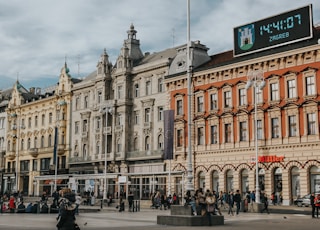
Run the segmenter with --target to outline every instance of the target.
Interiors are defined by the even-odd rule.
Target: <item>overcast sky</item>
[[[186,43],[187,37],[187,0],[22,0],[0,0],[0,89],[12,87],[17,78],[27,88],[33,86],[42,88],[55,84],[66,59],[72,77],[83,77],[96,70],[96,65],[104,48],[106,48],[110,61],[114,64],[124,41],[127,37],[127,32],[132,22],[137,32],[137,37],[140,41],[142,52],[156,52]],[[209,48],[209,55],[233,49],[233,28],[248,23],[311,4],[313,5],[313,18],[314,24],[320,24],[320,0],[190,0],[191,40],[198,40]]]

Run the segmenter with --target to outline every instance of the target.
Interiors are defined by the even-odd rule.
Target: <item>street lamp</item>
[[[107,130],[108,126],[108,114],[111,114],[112,116],[112,107],[107,106],[105,107],[100,108],[100,112],[102,113],[105,112],[106,118],[106,123],[105,121],[106,126],[105,135],[105,154],[104,175],[104,187],[103,196],[103,200],[106,200],[107,198],[107,161],[108,143],[108,137],[107,139],[108,134]]]
[[[251,86],[254,87],[254,102],[255,114],[254,118],[255,122],[255,154],[256,174],[256,199],[256,203],[260,203],[260,197],[259,178],[258,155],[258,130],[257,111],[257,100],[258,90],[262,90],[265,86],[266,84],[264,80],[263,73],[263,71],[260,70],[256,71],[249,72],[248,76],[248,80],[246,85],[245,87],[247,91]]]

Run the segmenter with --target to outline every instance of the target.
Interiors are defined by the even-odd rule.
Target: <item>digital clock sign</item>
[[[234,56],[240,56],[260,51],[279,46],[281,46],[292,43],[307,39],[312,38],[312,4],[304,7],[261,20],[241,26],[234,28]]]

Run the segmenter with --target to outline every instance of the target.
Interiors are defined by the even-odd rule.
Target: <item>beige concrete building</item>
[[[5,171],[3,175],[3,192],[9,192],[20,191],[27,195],[39,195],[44,191],[51,192],[58,183],[67,183],[53,175],[68,173],[70,137],[70,119],[71,117],[70,108],[72,81],[66,64],[61,70],[59,79],[59,83],[52,91],[43,93],[37,88],[26,89],[17,81],[14,86],[8,106],[6,111],[8,116],[7,123],[6,142],[7,146],[5,156]],[[49,180],[45,180],[47,175]],[[54,154],[56,147],[56,156]]]

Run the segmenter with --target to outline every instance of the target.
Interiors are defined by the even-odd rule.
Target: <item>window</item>
[[[158,107],[158,121],[163,121],[163,107],[161,106],[162,107]]]
[[[257,120],[257,131],[256,129],[257,133],[257,138],[258,140],[262,140],[262,120]]]
[[[243,106],[246,105],[246,100],[247,102],[246,97],[246,90],[244,88],[240,88],[242,89],[239,89],[239,106]]]
[[[197,99],[197,112],[203,112],[204,110],[204,105],[203,96],[198,96]]]
[[[31,117],[29,117],[28,120],[28,128],[31,128]]]
[[[25,172],[29,171],[29,161],[27,160],[22,160],[24,161],[20,161],[20,170]]]
[[[52,147],[52,143],[53,143],[52,139],[52,135],[50,134],[48,137],[48,147]]]
[[[139,97],[139,84],[135,84],[134,87],[134,93],[135,97]]]
[[[210,110],[214,110],[217,109],[217,94],[215,93],[213,94],[211,94],[210,97]]]
[[[177,115],[183,115],[183,113],[182,100],[177,100],[176,103],[177,103],[176,106]]]
[[[271,85],[270,83],[271,93],[271,101],[274,101],[279,100],[278,91],[278,84],[276,83],[272,83]]]
[[[255,87],[256,96],[257,100],[257,104],[259,104],[263,103],[263,98],[262,91],[259,87]]]
[[[164,146],[163,137],[164,136],[160,135],[158,137],[158,149],[163,149]]]
[[[25,119],[22,119],[21,122],[21,128],[24,129],[25,127]],[[2,119],[2,123],[0,128],[5,128],[3,127],[4,125],[4,119]]]
[[[295,80],[288,80],[287,82],[288,98],[295,98],[296,96],[296,87]]]
[[[272,137],[273,138],[279,138],[279,122],[278,118],[272,118],[271,121]]]
[[[119,86],[118,87],[118,99],[122,99],[123,97],[123,86],[121,85]]]
[[[296,135],[296,116],[294,115],[292,115],[288,117],[289,133],[289,137],[297,136]]]
[[[98,117],[96,119],[96,129],[99,130],[100,130],[101,126],[101,119],[102,118]]]
[[[66,168],[66,156],[62,156],[61,159],[61,168]]]
[[[80,98],[78,97],[77,96],[75,104],[76,109],[77,111],[80,107]]]
[[[145,139],[145,150],[147,151],[151,149],[150,142],[150,138],[148,135]]]
[[[87,124],[88,126],[87,122],[88,124],[87,120],[83,120],[83,125],[82,129],[83,127],[83,132],[86,132],[87,130]]]
[[[98,94],[97,97],[97,102],[100,103],[102,102],[102,92],[100,91],[96,94]]]
[[[150,108],[146,108],[145,111],[145,122],[150,122],[151,119],[150,114],[151,116],[150,112]]]
[[[35,119],[34,122],[36,128],[38,125],[38,116],[35,116]]]
[[[177,132],[177,147],[182,147],[183,143],[183,133],[181,129],[178,129]]]
[[[24,150],[24,139],[21,139],[20,150]],[[1,144],[0,146],[1,148]]]
[[[34,148],[37,148],[38,144],[38,140],[36,136],[34,139]]]
[[[41,161],[40,166],[40,170],[49,170],[50,164],[50,158],[42,158]]]
[[[310,76],[306,77],[306,95],[315,95],[315,81],[314,76]]]
[[[76,122],[75,123],[75,134],[78,134],[79,132],[80,122],[78,121]]]
[[[88,105],[89,102],[89,100],[88,96],[85,96],[84,99],[84,108],[88,108],[89,103]]]
[[[44,136],[41,136],[41,140],[40,147],[43,148],[44,148]]]
[[[137,136],[135,139],[134,137],[134,146],[133,144],[134,148],[134,152],[135,151],[139,150],[138,140]]]
[[[139,118],[140,120],[139,115],[139,111],[134,111],[134,124],[138,125],[139,123]]]
[[[211,144],[217,144],[217,125],[212,125],[211,128]]]
[[[37,164],[38,166],[37,162],[39,162],[35,159],[33,159],[32,165],[32,169],[33,171],[37,171]]]
[[[231,92],[229,91],[225,91],[224,94],[224,107],[226,108],[230,108],[231,106]]]
[[[52,124],[53,120],[53,118],[52,113],[49,113],[49,124]]]
[[[42,116],[41,123],[43,127],[45,124],[45,114],[42,114]]]
[[[231,124],[229,123],[224,125],[225,129],[224,131],[225,133],[225,143],[230,143],[231,141]]]
[[[315,135],[316,133],[316,114],[314,113],[311,113],[307,114],[307,125],[308,129],[307,131],[308,135]]]
[[[245,122],[240,122],[239,127],[240,125],[239,129],[240,127],[240,141],[246,141],[247,139],[247,123]]]
[[[158,81],[158,92],[163,92],[164,91],[163,78],[159,78]]]
[[[198,127],[197,132],[198,130],[197,134],[198,140],[198,145],[203,145],[204,143],[204,127]]]
[[[146,95],[150,95],[151,93],[151,81],[147,81],[146,84]]]

